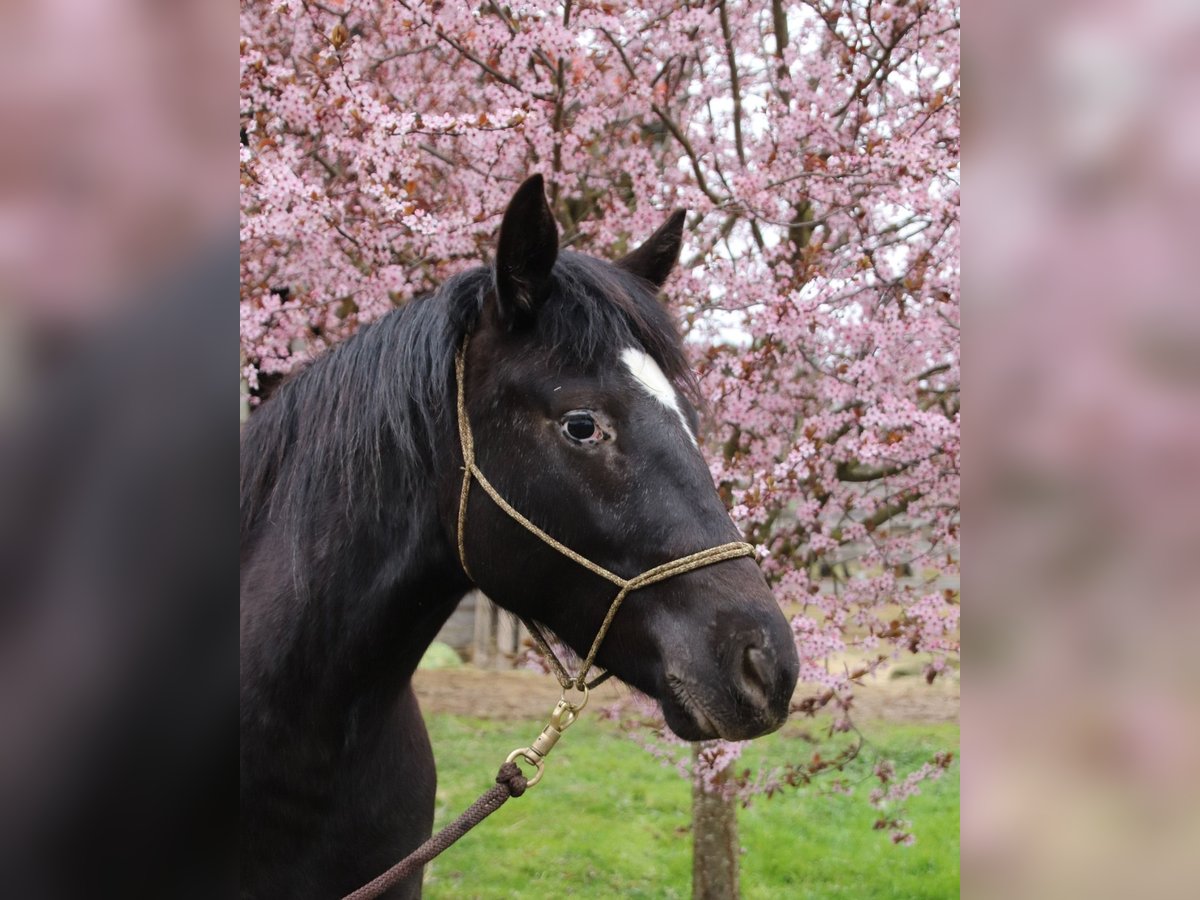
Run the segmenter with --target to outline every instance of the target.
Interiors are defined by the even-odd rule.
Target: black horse
[[[586,652],[613,598],[614,586],[552,549],[504,513],[479,489],[470,494],[465,541],[472,581],[459,561],[456,532],[463,464],[456,427],[454,358],[467,335],[467,408],[479,467],[512,505],[554,538],[624,578],[670,560],[738,538],[696,444],[695,387],[673,322],[656,297],[679,254],[684,215],[676,213],[645,244],[614,264],[558,249],[558,233],[538,175],[520,186],[503,218],[494,269],[471,270],[364,329],[290,379],[249,419],[242,437],[241,506],[241,776],[243,897],[335,899],[368,881],[413,849],[431,833],[436,775],[431,748],[410,683],[417,663],[460,598],[476,584],[502,607],[544,625],[580,654]],[[799,668],[790,629],[753,560],[741,557],[705,567],[636,591],[624,602],[601,646],[596,663],[661,702],[668,726],[683,739],[751,738],[783,723]],[[387,896],[418,897],[419,877]]]

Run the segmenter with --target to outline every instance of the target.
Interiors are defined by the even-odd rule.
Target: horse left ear
[[[618,266],[641,277],[659,289],[663,286],[678,260],[681,247],[683,228],[686,210],[678,210],[640,246],[616,262]]]
[[[539,174],[531,177],[521,184],[510,201],[502,220],[494,269],[496,292],[502,318],[510,319],[514,313],[533,315],[549,293],[551,274],[558,253],[558,230],[552,213],[545,197],[543,177]]]

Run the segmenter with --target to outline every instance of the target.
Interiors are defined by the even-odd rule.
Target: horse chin
[[[704,711],[695,704],[685,705],[669,697],[662,701],[663,714],[667,725],[676,736],[685,741],[698,741],[719,738],[721,734],[716,726]]]
[[[759,715],[744,721],[738,721],[734,717],[723,715],[714,708],[714,704],[704,702],[702,692],[694,683],[673,674],[666,674],[666,688],[661,695],[661,704],[666,724],[676,736],[687,741],[698,741],[714,739],[737,740],[747,740],[772,732],[782,725],[783,721],[764,721]]]

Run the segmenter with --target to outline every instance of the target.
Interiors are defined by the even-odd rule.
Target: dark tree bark
[[[721,794],[708,792],[700,782],[696,781],[693,786],[693,900],[735,900],[739,897],[738,874],[739,845],[737,834],[735,803]],[[693,744],[693,767],[696,763],[700,744]],[[717,781],[721,783],[728,772],[722,772]]]

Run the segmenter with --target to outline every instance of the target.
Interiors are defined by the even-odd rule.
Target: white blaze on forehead
[[[680,405],[675,389],[653,358],[641,350],[634,348],[627,348],[621,352],[621,360],[642,388],[676,414],[693,444],[698,445]]]

